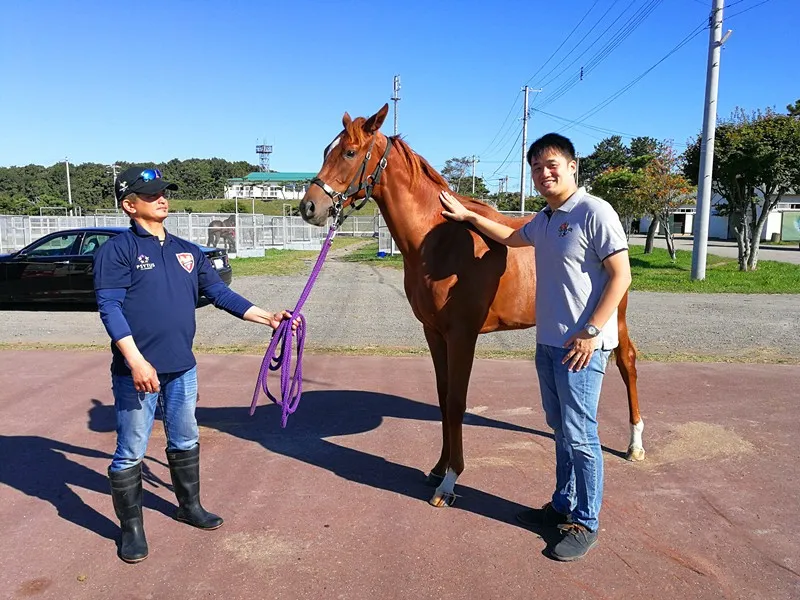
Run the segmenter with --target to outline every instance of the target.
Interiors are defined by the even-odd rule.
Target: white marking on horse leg
[[[631,425],[631,431],[630,442],[626,458],[632,461],[640,461],[645,459],[645,452],[642,441],[642,433],[644,428],[644,424],[642,419],[637,423]]]
[[[451,506],[455,501],[454,486],[458,477],[454,470],[450,468],[448,468],[443,480],[437,488],[430,502],[433,506],[442,507]]]

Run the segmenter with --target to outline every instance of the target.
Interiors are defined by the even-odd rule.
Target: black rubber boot
[[[148,548],[143,526],[142,503],[142,491],[141,462],[135,466],[118,472],[108,472],[110,482],[114,508],[121,525],[122,535],[119,550],[119,557],[124,561],[130,563],[137,563],[148,557]]]
[[[200,502],[199,459],[199,444],[192,449],[185,451],[167,451],[167,455],[173,486],[179,505],[175,518],[180,521],[202,529],[211,530],[220,527],[223,523],[223,519],[205,510]]]

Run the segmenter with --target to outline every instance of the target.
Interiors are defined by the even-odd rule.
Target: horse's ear
[[[382,125],[388,113],[389,108],[387,102],[378,112],[365,121],[363,128],[369,135],[378,131]]]
[[[344,128],[347,129],[347,127],[351,124],[352,120],[348,112],[345,112],[342,119],[342,123]]]

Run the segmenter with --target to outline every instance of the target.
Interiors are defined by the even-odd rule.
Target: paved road
[[[800,264],[800,249],[797,244],[789,245],[779,245],[761,244],[759,252],[759,260],[768,260],[796,264]],[[734,259],[738,258],[738,250],[736,241],[709,240],[707,249],[708,253]],[[677,250],[693,251],[693,236],[679,236],[675,238]],[[630,244],[645,245],[646,235],[632,235],[629,239]],[[662,235],[657,237],[655,241],[656,247],[666,248],[666,244]]]
[[[633,292],[630,298],[629,319],[632,335],[640,350],[646,353],[685,353],[724,356],[762,354],[772,359],[784,357],[793,361],[800,360],[800,337],[796,334],[800,319],[800,297],[795,295],[679,294]],[[326,264],[304,309],[308,322],[307,347],[357,347],[380,346],[412,348],[425,348],[425,342],[421,327],[412,314],[404,295],[401,270],[331,260]],[[0,343],[107,344],[107,337],[95,312],[4,311],[0,313]],[[265,329],[240,321],[210,306],[198,310],[197,343],[205,345],[265,345],[267,340]],[[281,277],[234,277],[232,288],[268,309],[293,308],[307,279],[306,274]],[[535,348],[535,331],[531,330],[497,333],[481,336],[478,348],[493,351],[523,351]]]

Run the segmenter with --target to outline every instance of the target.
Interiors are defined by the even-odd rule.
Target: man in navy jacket
[[[200,293],[216,306],[242,319],[276,328],[284,318],[292,318],[288,312],[269,313],[232,291],[221,279],[199,246],[168,233],[163,226],[169,207],[163,191],[177,189],[177,185],[164,180],[159,170],[133,166],[119,175],[115,184],[115,194],[123,209],[131,217],[131,228],[102,245],[95,258],[94,282],[101,319],[111,338],[112,359],[111,372],[117,422],[117,446],[108,471],[115,511],[121,523],[122,535],[119,554],[125,562],[138,562],[147,558],[148,550],[143,525],[141,464],[152,428],[157,403],[163,419],[167,442],[166,451],[173,485],[179,504],[175,519],[202,529],[217,529],[224,520],[202,508],[199,497],[199,433],[195,417],[197,394],[196,360],[191,349],[196,328],[195,310]]]

